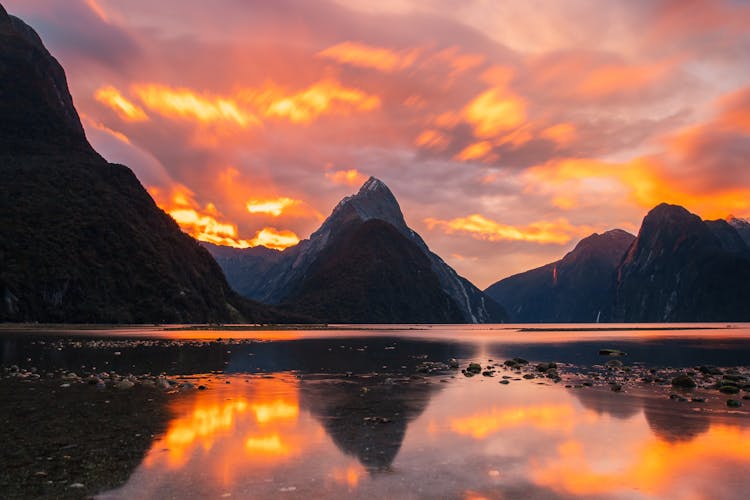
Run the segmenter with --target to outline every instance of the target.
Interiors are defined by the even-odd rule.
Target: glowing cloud
[[[419,50],[412,50],[404,52],[397,52],[384,48],[371,46],[356,42],[347,41],[330,47],[317,53],[321,57],[333,60],[339,63],[354,66],[374,69],[385,72],[392,72],[407,68],[413,64],[419,54]]]
[[[300,241],[297,235],[291,231],[269,227],[258,230],[252,239],[243,239],[238,237],[238,229],[234,223],[219,221],[220,214],[211,202],[202,208],[193,198],[193,193],[184,186],[176,185],[169,196],[165,196],[160,189],[153,187],[149,188],[149,192],[160,207],[168,213],[178,224],[183,231],[200,241],[239,248],[246,248],[260,245],[279,250],[295,245]]]
[[[94,98],[98,101],[106,105],[116,112],[119,117],[124,120],[136,122],[141,121],[147,121],[148,117],[142,108],[139,107],[126,98],[115,88],[111,86],[105,86],[96,91]]]
[[[524,101],[513,93],[501,88],[492,88],[482,93],[472,100],[463,110],[463,118],[474,127],[475,136],[483,138],[490,138],[513,129],[523,124],[526,119],[526,107]]]
[[[249,246],[265,246],[269,248],[280,250],[293,246],[299,243],[300,239],[294,232],[287,230],[281,230],[271,227],[267,227],[257,232],[254,238],[249,241]]]
[[[680,204],[706,218],[720,218],[731,212],[744,213],[750,209],[750,188],[741,185],[721,187],[710,189],[697,189],[691,183],[691,179],[671,171],[660,157],[643,157],[619,164],[590,159],[566,159],[531,168],[524,175],[527,182],[526,191],[550,195],[559,208],[567,209],[582,206],[582,199],[593,196],[599,198],[604,196],[613,201],[620,197],[622,201],[634,203],[645,208],[650,208],[662,202]]]
[[[267,214],[276,217],[280,216],[284,211],[285,209],[300,202],[297,200],[285,197],[281,197],[270,200],[251,200],[247,202],[246,207],[249,213],[254,214]]]
[[[349,169],[347,170],[339,170],[325,173],[326,177],[336,184],[340,184],[352,186],[360,185],[367,180],[367,176],[355,169]]]
[[[470,144],[454,157],[458,160],[465,161],[485,158],[492,150],[492,144],[488,141],[481,141],[476,143]]]
[[[466,217],[444,220],[428,218],[424,221],[430,230],[440,228],[447,234],[462,233],[471,235],[475,239],[491,241],[523,241],[546,244],[565,244],[575,237],[584,236],[593,232],[592,228],[585,226],[575,226],[563,218],[553,221],[538,221],[524,227],[520,227],[498,223],[479,214],[474,214]]]
[[[449,144],[449,138],[439,131],[431,129],[429,129],[420,133],[414,142],[417,146],[429,149],[442,150]]]
[[[241,109],[239,105],[231,99],[201,94],[187,88],[172,88],[158,84],[149,84],[143,85],[139,84],[132,87],[134,91],[148,108],[156,112],[169,117],[193,118],[201,122],[208,123],[220,121],[231,122],[242,127],[259,122],[255,116]]]
[[[308,123],[326,112],[343,114],[350,110],[369,111],[380,107],[380,101],[378,97],[353,88],[344,87],[334,80],[323,80],[298,93],[288,96],[274,96],[262,113],[268,117],[284,118],[295,123]],[[260,99],[267,98],[268,92],[260,95]]]

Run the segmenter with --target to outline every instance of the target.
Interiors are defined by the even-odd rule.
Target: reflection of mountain
[[[625,396],[608,391],[595,389],[578,389],[570,389],[570,393],[576,397],[584,408],[591,410],[600,415],[608,415],[620,419],[627,419],[636,415],[642,410],[642,401],[638,398]]]
[[[300,383],[300,403],[318,419],[339,449],[346,454],[356,457],[368,471],[373,472],[388,470],[398,453],[409,423],[423,412],[433,394],[440,386],[408,378],[386,381],[384,377],[363,377],[349,378],[341,377],[333,380],[305,381]]]
[[[568,392],[574,395],[585,408],[594,411],[600,415],[609,415],[618,419],[628,419],[637,415],[642,411],[649,427],[656,436],[668,442],[687,442],[706,432],[710,426],[710,415],[700,412],[686,411],[685,403],[678,403],[652,394],[640,397],[623,394],[617,394],[606,390],[592,389],[572,389]]]
[[[675,407],[675,401],[652,398],[643,398],[642,403],[645,417],[651,430],[660,438],[669,442],[688,442],[708,431],[711,423],[709,415],[702,412],[694,412],[684,407],[685,403],[678,403],[682,406]]]

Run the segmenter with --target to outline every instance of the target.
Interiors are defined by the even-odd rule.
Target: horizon
[[[91,145],[109,161],[130,166],[161,208],[197,239],[236,246],[268,245],[282,248],[310,235],[339,201],[373,175],[393,189],[409,225],[450,265],[482,289],[497,280],[559,259],[584,237],[619,227],[635,235],[646,211],[663,202],[681,205],[704,219],[750,216],[750,175],[742,160],[750,153],[750,88],[743,78],[750,70],[748,59],[750,6],[739,2],[602,2],[544,3],[544,8],[517,4],[472,2],[449,9],[455,21],[442,14],[451,3],[389,2],[380,7],[344,2],[252,4],[229,1],[206,5],[132,1],[125,6],[105,0],[4,1],[5,9],[34,28],[65,69],[74,100]]]

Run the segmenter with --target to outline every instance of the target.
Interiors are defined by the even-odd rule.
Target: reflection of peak
[[[304,383],[300,383],[300,402],[320,421],[335,444],[342,452],[355,457],[371,473],[388,470],[399,452],[409,423],[423,412],[437,386],[407,379],[390,384],[371,378],[344,379]]]

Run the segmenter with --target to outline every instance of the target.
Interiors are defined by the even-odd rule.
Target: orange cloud
[[[198,240],[220,245],[231,246],[237,248],[245,248],[260,246],[281,250],[298,243],[299,239],[295,233],[291,231],[267,227],[257,231],[254,237],[249,239],[239,238],[237,226],[233,223],[220,221],[217,217],[221,216],[214,205],[210,203],[201,208],[199,204],[193,199],[193,193],[184,186],[175,185],[169,196],[165,196],[159,188],[153,187],[149,188],[149,192],[159,206],[169,214],[178,224],[182,230]]]
[[[414,142],[417,146],[429,149],[441,150],[448,146],[449,140],[444,134],[439,131],[433,129],[429,129],[420,133]]]
[[[297,200],[285,197],[276,198],[276,199],[266,200],[251,200],[247,202],[246,207],[249,213],[254,214],[267,214],[276,217],[280,216],[284,211],[285,209],[300,202]]]
[[[487,58],[483,55],[479,54],[463,53],[455,46],[440,51],[432,56],[431,60],[447,64],[451,69],[446,76],[450,79],[458,76],[470,70],[478,67],[482,65]]]
[[[526,119],[526,104],[521,98],[504,88],[496,87],[485,91],[472,100],[463,110],[462,115],[465,120],[474,126],[474,132],[477,137],[484,138],[492,138],[522,125]]]
[[[534,192],[551,196],[559,208],[567,209],[580,206],[580,200],[587,197],[605,198],[611,201],[618,196],[645,208],[650,208],[662,202],[682,205],[706,218],[721,218],[732,212],[744,213],[750,210],[750,187],[740,185],[713,189],[709,190],[691,185],[691,180],[669,170],[658,156],[637,158],[625,163],[610,163],[592,159],[565,159],[530,168],[525,174],[527,192]]]
[[[626,96],[643,98],[644,91],[657,88],[660,84],[667,82],[673,75],[679,60],[668,60],[653,62],[634,62],[618,60],[603,60],[601,56],[595,52],[576,52],[565,54],[544,55],[532,60],[533,83],[540,91],[560,97],[588,101],[601,101],[605,99]]]
[[[141,121],[147,121],[148,117],[143,109],[133,103],[126,98],[115,88],[111,86],[106,86],[97,90],[94,97],[98,101],[106,105],[116,112],[119,117],[124,120],[136,122]]]
[[[559,146],[567,146],[575,140],[577,134],[575,126],[570,123],[561,123],[556,125],[545,128],[540,133],[540,137],[553,141]]]
[[[419,54],[419,50],[415,49],[403,52],[397,52],[384,48],[372,46],[356,42],[346,41],[325,49],[319,52],[317,56],[333,60],[339,63],[354,66],[375,69],[384,72],[393,72],[407,68],[413,64]]]
[[[481,141],[469,145],[456,155],[454,159],[465,161],[485,158],[492,150],[492,144],[488,141]]]
[[[428,218],[424,221],[430,230],[440,228],[447,234],[461,233],[468,234],[477,239],[491,241],[523,241],[546,244],[565,244],[575,237],[580,237],[593,233],[592,227],[586,226],[574,226],[565,219],[561,218],[554,221],[538,221],[524,227],[520,227],[498,223],[479,214],[474,214],[466,217],[444,220]]]
[[[203,123],[222,122],[229,122],[243,127],[260,122],[253,114],[241,109],[240,105],[233,99],[198,93],[188,88],[173,88],[158,84],[137,84],[133,86],[133,90],[148,108],[165,116],[172,117],[191,118]]]
[[[367,176],[355,169],[349,169],[347,170],[339,170],[325,173],[326,178],[337,184],[343,184],[351,186],[359,186],[367,180]]]
[[[723,127],[744,132],[750,134],[750,87],[746,87],[742,89],[724,96],[720,99],[721,113],[717,121]]]
[[[257,232],[255,237],[249,240],[249,246],[263,246],[277,250],[281,250],[298,244],[300,240],[294,232],[287,230],[281,230],[271,227],[267,227]]]
[[[580,80],[575,89],[577,93],[584,96],[599,97],[608,97],[626,91],[631,91],[635,89],[643,89],[662,81],[671,71],[673,64],[669,62],[667,63],[625,64],[610,64],[594,68]]]
[[[295,123],[308,123],[326,112],[343,114],[350,110],[363,111],[370,111],[380,106],[380,100],[377,96],[366,93],[357,89],[342,86],[334,80],[323,80],[298,93],[288,96],[274,95],[268,92],[259,94],[255,101],[268,102],[261,112],[268,117],[285,118]],[[272,95],[271,100],[267,98]]]

